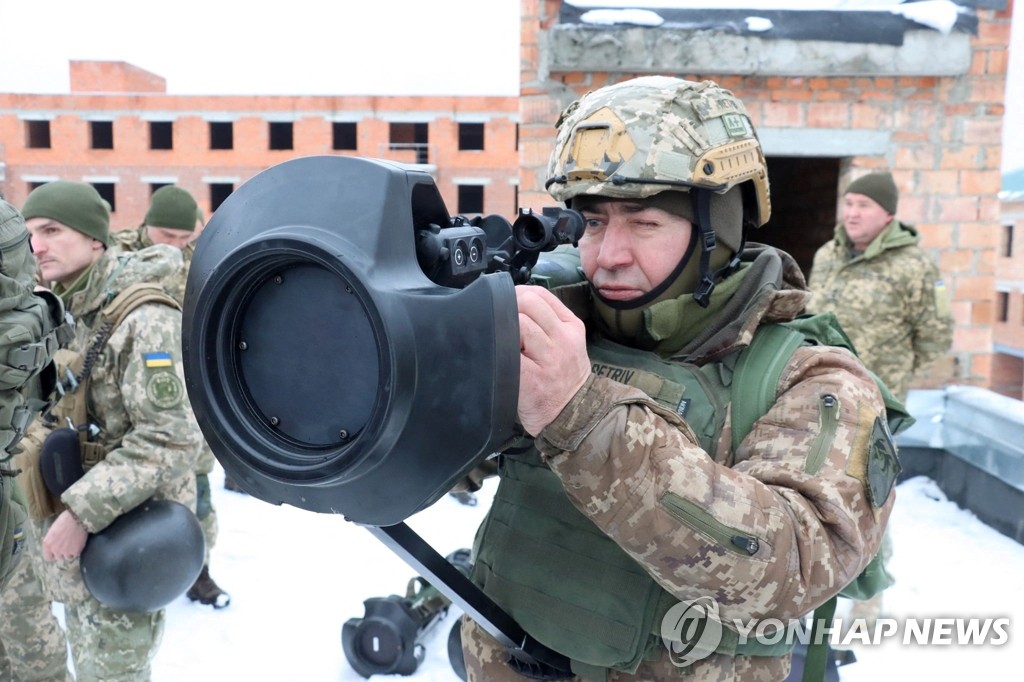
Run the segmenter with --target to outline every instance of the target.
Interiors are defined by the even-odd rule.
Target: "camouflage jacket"
[[[708,597],[717,601],[723,621],[801,617],[827,600],[858,575],[879,548],[895,494],[876,509],[869,504],[864,482],[869,435],[885,409],[879,391],[861,362],[846,350],[821,345],[797,348],[781,374],[776,401],[733,453],[728,420],[712,453],[704,450],[685,420],[638,389],[594,373],[557,418],[540,433],[535,444],[561,482],[573,505],[636,560],[659,585],[680,601]],[[674,348],[659,347],[661,357],[701,365],[718,360],[750,342],[759,324],[791,319],[803,310],[808,294],[797,265],[787,254],[754,245],[748,250],[750,265],[738,290],[703,325],[703,332]],[[789,658],[713,655],[687,669],[693,680],[783,679]],[[761,540],[754,556],[724,550],[666,504],[666,498],[687,501],[721,524]],[[680,673],[664,651],[658,660],[643,662],[636,679],[676,679]],[[822,397],[830,394],[838,399],[838,419],[832,439],[823,438],[819,409]],[[658,324],[668,310],[652,308],[648,329],[686,325],[685,308],[675,311],[676,323]],[[827,442],[820,468],[808,473],[810,453]],[[628,677],[616,672],[610,680]]]
[[[194,469],[202,439],[185,392],[181,356],[181,312],[160,303],[146,303],[133,310],[112,333],[97,359],[92,372],[87,401],[88,420],[101,428],[95,440],[106,450],[106,456],[63,493],[61,500],[89,532],[97,533],[122,514],[150,498],[171,499],[195,509]],[[135,282],[160,280],[182,267],[178,249],[159,245],[138,254],[127,255],[108,250],[94,265],[84,289],[72,294],[66,304],[78,322],[74,347],[80,351],[88,347],[96,334],[100,311],[119,292]]]
[[[179,304],[183,304],[184,296],[188,274],[194,249],[194,243],[191,243],[180,249],[184,263],[184,267],[176,270],[165,278],[161,283],[168,292]],[[124,229],[111,234],[112,240],[117,248],[126,252],[135,252],[154,245],[148,234],[146,226],[141,226],[136,228]]]
[[[179,304],[183,305],[188,274],[194,252],[195,243],[190,243],[180,249],[184,267],[175,270],[160,281],[164,288]],[[126,252],[135,252],[154,245],[144,225],[137,228],[122,230],[112,234],[114,242],[119,249]],[[214,468],[215,456],[205,439],[197,461],[196,472],[202,474],[209,474]]]
[[[887,385],[894,394],[904,400],[914,375],[950,349],[953,335],[953,322],[946,291],[937,267],[918,246],[919,238],[915,229],[894,219],[861,255],[853,255],[849,238],[843,226],[837,226],[834,239],[820,248],[814,258],[810,280],[812,295],[808,308],[812,312],[833,312],[853,342],[860,357]]]

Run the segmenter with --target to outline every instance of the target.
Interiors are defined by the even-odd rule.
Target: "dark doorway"
[[[768,244],[788,252],[795,258],[805,276],[809,275],[815,251],[833,237],[837,216],[836,212],[841,158],[773,157],[767,159],[772,205],[771,217],[768,223],[747,237],[752,241]]]

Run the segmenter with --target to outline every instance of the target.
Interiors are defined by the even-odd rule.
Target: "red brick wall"
[[[973,57],[969,73],[956,77],[803,77],[707,76],[735,92],[746,104],[755,126],[789,128],[807,127],[890,131],[893,147],[882,157],[850,157],[848,167],[858,173],[864,169],[892,170],[901,192],[899,217],[919,227],[924,244],[941,267],[950,291],[957,325],[953,350],[920,385],[935,385],[951,381],[989,386],[992,381],[992,303],[994,298],[995,252],[998,241],[1001,140],[1012,1],[1005,11],[979,10],[979,31],[971,41]],[[562,108],[587,91],[641,74],[595,72],[543,73],[541,34],[556,21],[561,0],[522,0],[520,191],[522,205],[544,205],[552,202],[542,186],[553,139],[553,126]],[[706,78],[700,74],[670,74],[694,80]],[[850,178],[847,174],[839,180],[844,187]]]
[[[162,78],[121,62],[72,62],[72,94],[58,95],[0,94],[0,162],[7,165],[0,187],[9,201],[20,207],[30,189],[23,176],[44,176],[79,181],[92,177],[118,177],[114,229],[139,225],[149,203],[150,187],[143,177],[171,177],[196,196],[202,208],[209,214],[209,189],[203,178],[238,178],[235,187],[263,169],[294,157],[318,154],[346,154],[413,162],[412,152],[389,152],[389,119],[420,120],[429,124],[429,160],[439,189],[451,213],[457,212],[457,180],[485,181],[484,212],[514,217],[518,155],[515,145],[518,107],[515,97],[225,96],[182,96],[165,94]],[[358,149],[354,152],[332,151],[331,119],[357,120]],[[484,122],[486,148],[482,151],[458,151],[458,121]],[[50,118],[52,147],[48,149],[26,148],[25,118]],[[234,120],[234,142],[232,150],[210,150],[208,120]],[[89,118],[113,120],[114,150],[90,149]],[[173,120],[173,150],[149,149],[149,119]],[[268,122],[292,120],[294,150],[270,150]]]

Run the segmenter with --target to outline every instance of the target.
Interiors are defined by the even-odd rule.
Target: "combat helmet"
[[[764,225],[771,215],[766,160],[744,105],[734,94],[711,81],[695,82],[660,75],[633,79],[591,92],[570,105],[559,118],[557,140],[548,166],[546,188],[555,199],[577,208],[589,197],[628,199],[656,199],[681,206],[675,211],[690,218],[695,227],[692,244],[673,275],[634,308],[690,292],[701,306],[707,306],[716,281],[737,267],[747,229]],[[616,319],[622,318],[623,306],[604,302],[617,310]],[[696,262],[690,257],[699,245],[701,255]],[[599,311],[608,322],[611,315],[598,304]],[[691,202],[677,195],[686,192]]]

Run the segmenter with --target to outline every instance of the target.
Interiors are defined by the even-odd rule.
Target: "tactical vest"
[[[74,336],[70,318],[66,316],[60,299],[47,291],[33,292],[35,264],[30,251],[29,236],[22,220],[8,203],[0,201],[0,300],[0,587],[6,584],[22,555],[25,541],[26,503],[22,489],[15,481],[16,469],[9,461],[24,448],[24,437],[35,417],[51,407],[56,380],[56,372],[52,358],[56,351],[67,344]]]
[[[501,481],[489,513],[478,534],[473,579],[537,641],[571,658],[574,672],[588,679],[604,680],[608,668],[633,673],[643,660],[657,658],[663,651],[660,625],[667,611],[680,601],[661,588],[644,569],[570,502],[559,479],[543,462],[533,446],[524,454],[502,456]],[[760,328],[750,346],[715,363],[700,366],[667,361],[658,356],[602,340],[587,346],[594,372],[638,388],[663,405],[684,416],[706,452],[713,453],[724,429],[728,405],[732,403],[732,452],[775,400],[778,378],[796,347],[807,344],[849,345],[831,314]],[[759,540],[738,529],[727,527],[703,509],[669,493],[660,502],[683,523],[720,545],[724,551],[749,556],[757,552]],[[772,647],[751,640],[740,644],[736,633],[726,628],[717,652],[732,655],[780,656],[791,650],[784,641]],[[898,428],[908,416],[897,401],[887,396]],[[822,438],[830,438],[828,406],[824,406]],[[832,444],[821,442],[816,449],[826,453]]]
[[[89,429],[88,399],[92,370],[105,348],[110,337],[131,312],[147,303],[158,303],[179,309],[177,302],[158,285],[142,282],[129,286],[112,299],[100,312],[98,329],[85,351],[62,349],[55,354],[54,359],[57,366],[62,395],[46,420],[46,424],[52,429],[72,424],[77,431],[83,469],[87,472],[107,455],[103,445],[92,441]],[[25,451],[19,456],[20,472],[18,479],[24,490],[31,516],[41,520],[60,513],[64,508],[59,498],[51,493],[46,486],[39,468],[42,444],[50,430],[35,429],[25,438]]]

